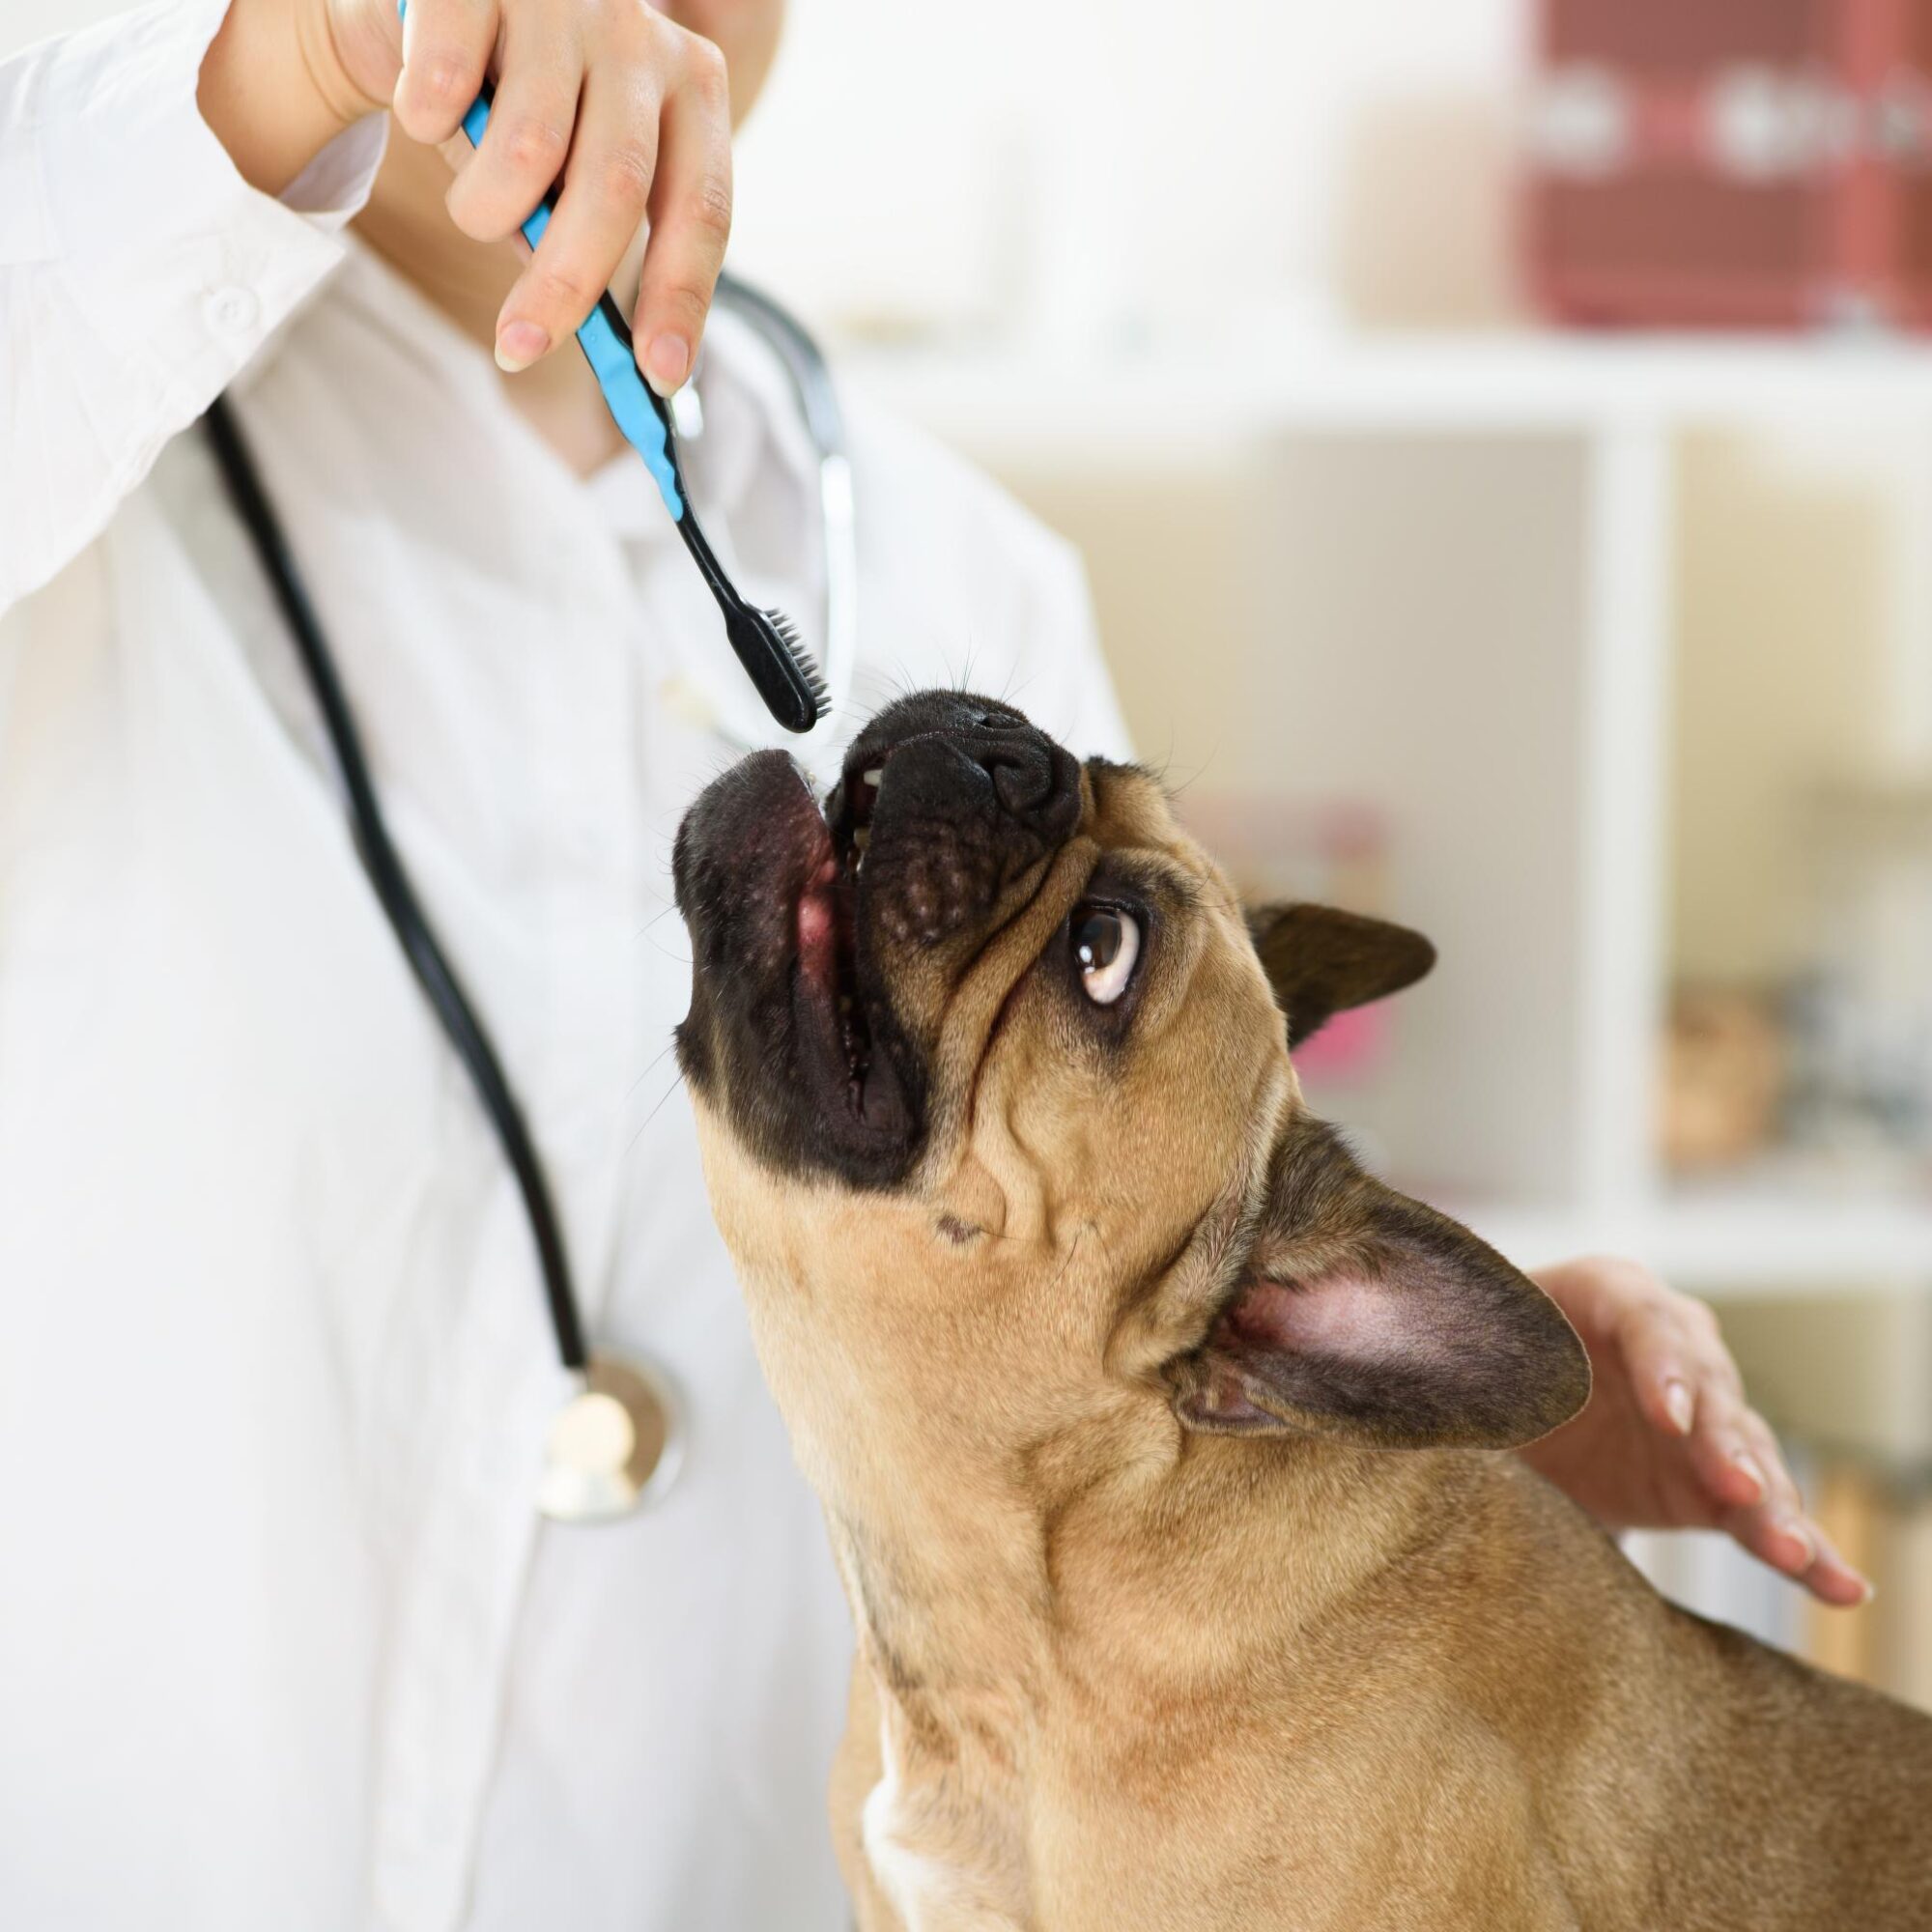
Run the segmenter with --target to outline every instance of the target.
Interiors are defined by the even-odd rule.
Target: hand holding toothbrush
[[[639,0],[413,0],[403,22],[392,0],[235,0],[203,66],[199,97],[204,117],[252,185],[278,193],[329,140],[361,117],[389,107],[402,133],[425,145],[450,143],[488,76],[497,93],[486,136],[448,190],[453,223],[479,242],[509,238],[560,177],[555,213],[497,316],[497,360],[513,372],[568,343],[609,284],[646,220],[650,225],[633,327],[640,369],[660,395],[674,390],[691,371],[730,228],[730,85],[717,45]]]
[[[458,170],[445,201],[456,229],[479,243],[522,234],[529,252],[497,309],[492,337],[498,365],[514,374],[576,337],[611,421],[647,466],[667,511],[719,608],[728,643],[778,724],[794,733],[810,732],[827,712],[827,688],[790,620],[743,597],[706,538],[682,478],[666,397],[690,375],[722,265],[729,225],[731,93],[723,56],[713,43],[639,0],[412,0],[402,19],[395,0],[234,0],[202,66],[197,98],[207,123],[253,185],[279,193],[336,133],[387,104],[405,136],[441,149]],[[703,9],[756,67],[770,56],[781,10],[776,0],[676,0],[681,12]],[[465,272],[416,229],[408,272],[444,305]],[[609,290],[647,227],[636,302],[628,311]],[[384,201],[381,183],[364,223]]]

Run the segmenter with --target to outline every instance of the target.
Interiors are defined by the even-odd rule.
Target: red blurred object
[[[1692,327],[1801,327],[1868,321],[1932,327],[1932,0],[1539,0],[1539,66],[1531,111],[1527,246],[1532,287],[1548,311],[1572,323]]]

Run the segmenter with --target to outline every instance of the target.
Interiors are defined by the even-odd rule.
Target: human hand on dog
[[[1574,1419],[1520,1452],[1531,1465],[1611,1528],[1719,1528],[1770,1566],[1800,1581],[1823,1603],[1853,1607],[1869,1597],[1870,1584],[1841,1558],[1807,1516],[1769,1426],[1746,1402],[1739,1373],[1707,1304],[1675,1292],[1636,1263],[1599,1256],[1540,1270],[1532,1276],[1567,1315],[1588,1350],[1595,1382],[1588,1404]]]

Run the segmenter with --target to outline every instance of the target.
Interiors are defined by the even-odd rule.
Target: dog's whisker
[[[626,1158],[632,1153],[661,1110],[685,1083],[687,1077],[681,1066],[677,1075],[660,1098],[653,1106],[628,1143],[625,1151]]]
[[[1090,1230],[1097,1234],[1097,1230],[1092,1222],[1086,1222],[1077,1228],[1069,1244],[1066,1255],[1053,1280],[1052,1289],[1056,1291],[1060,1288],[1078,1251],[1081,1241]]]
[[[628,1088],[624,1097],[627,1102],[642,1083],[662,1063],[665,1057],[675,1049],[676,1041],[674,1035],[640,1071]]]
[[[639,940],[650,932],[666,918],[677,912],[677,907],[674,900],[668,901],[639,929],[635,937]]]

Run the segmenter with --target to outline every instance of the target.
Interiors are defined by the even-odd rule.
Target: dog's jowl
[[[1403,929],[1309,906],[1245,910],[1140,769],[1075,759],[1007,706],[943,692],[895,703],[860,736],[823,810],[781,754],[750,757],[700,798],[677,841],[677,896],[694,940],[694,993],[678,1045],[697,1104],[713,1205],[745,1284],[764,1368],[826,1513],[859,1634],[850,1728],[834,1779],[833,1825],[867,1931],[1023,1927],[1064,1932],[1221,1927],[1478,1932],[1582,1926],[1598,1932],[1932,1927],[1932,1722],[1665,1605],[1585,1517],[1507,1454],[1573,1415],[1589,1393],[1584,1351],[1553,1303],[1465,1229],[1372,1179],[1301,1102],[1288,1049],[1335,1011],[1394,992],[1430,969],[1428,944]]]

